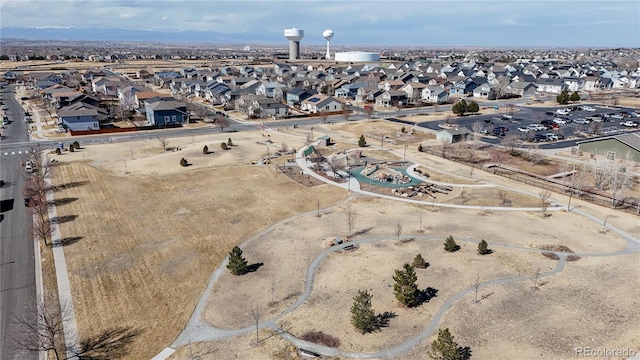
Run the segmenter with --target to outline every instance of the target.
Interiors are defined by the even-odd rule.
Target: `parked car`
[[[559,139],[559,138],[556,134],[550,133],[545,133],[547,134],[543,134],[549,142],[550,141],[554,141]]]
[[[490,119],[485,119],[484,122],[488,124],[493,124],[493,121]]]
[[[610,115],[610,118],[617,120],[621,120],[625,118],[624,117],[622,114],[612,114],[614,115]]]
[[[517,129],[518,131],[526,133],[530,131],[534,131],[534,130],[528,127],[518,127]]]
[[[492,133],[493,136],[505,136],[505,132],[501,131],[498,129],[494,129]]]
[[[630,127],[638,127],[639,123],[637,122],[632,121],[628,120],[629,121],[621,122],[620,124],[621,126]]]
[[[637,118],[639,116],[638,113],[634,112],[631,112],[630,115],[632,118]]]
[[[567,121],[565,119],[559,118],[554,118],[553,121],[557,124],[567,124]]]
[[[547,116],[554,116],[555,114],[555,112],[551,111],[546,111],[545,114]]]
[[[503,116],[502,114],[502,119],[506,120],[510,120],[513,119],[513,115],[504,114]]]
[[[507,132],[508,130],[509,129],[503,126],[498,126],[493,129],[496,130],[503,132]]]
[[[556,112],[556,114],[564,115],[568,115],[570,112],[570,110],[568,109],[557,109]]]
[[[25,165],[25,171],[32,173],[35,169],[32,162],[31,161],[27,161]]]
[[[583,105],[582,110],[590,112],[595,112],[596,109],[592,107],[588,106],[584,106]]]
[[[590,122],[590,121],[584,118],[579,118],[574,120],[575,123],[584,125],[585,124],[589,124]]]
[[[533,141],[536,142],[540,142],[547,141],[547,137],[545,135],[541,134],[535,134],[533,138]]]

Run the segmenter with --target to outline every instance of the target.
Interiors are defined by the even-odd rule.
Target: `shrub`
[[[488,250],[488,245],[486,241],[482,239],[478,245],[478,253],[481,255],[489,254],[490,252],[489,248]]]
[[[418,148],[418,152],[423,152],[423,148],[422,144],[419,144]]]
[[[429,265],[430,264],[426,262],[420,253],[418,254],[417,254],[413,260],[413,267],[418,268],[426,269]]]
[[[229,147],[233,146],[233,143],[231,138],[229,138],[227,144]]]
[[[458,250],[459,250],[460,247],[457,245],[453,237],[451,235],[447,237],[444,243],[444,249],[449,252],[454,252]]]
[[[365,147],[367,143],[366,142],[365,137],[362,135],[361,135],[358,141],[358,147]]]
[[[301,335],[301,339],[306,341],[322,345],[333,348],[337,348],[340,344],[339,339],[333,336],[326,334],[321,331],[311,331]]]
[[[222,142],[221,144],[221,148],[224,150],[228,150],[229,148],[227,144],[228,143]]]
[[[181,166],[186,167],[188,165],[188,161],[184,158],[181,158],[180,163]]]
[[[61,155],[61,150],[60,148],[56,148],[55,151],[55,152],[57,155]]]
[[[75,150],[75,148],[72,143],[69,147],[69,151],[72,152],[76,151]]]
[[[74,141],[72,144],[72,146],[76,149],[80,149],[80,145],[78,141]]]
[[[203,154],[209,154],[209,149],[207,145],[204,145],[203,150],[202,149]]]

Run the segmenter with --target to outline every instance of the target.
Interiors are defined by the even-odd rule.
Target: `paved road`
[[[25,173],[20,165],[20,161],[26,159],[29,154],[24,152],[30,147],[24,147],[24,150],[16,150],[12,156],[3,156],[0,160],[0,177],[7,183],[0,191],[0,199],[2,203],[0,229],[0,359],[13,359],[15,355],[13,350],[8,345],[7,340],[12,316],[21,309],[23,305],[36,300],[34,249],[34,245],[30,231],[32,218],[25,210],[22,193]],[[1,142],[4,145],[19,143],[28,143],[27,125],[23,122],[24,112],[17,101],[13,98],[12,87],[8,87],[0,92],[0,98],[8,108],[7,115],[12,122],[4,130]],[[36,359],[38,355],[34,354],[31,358]]]

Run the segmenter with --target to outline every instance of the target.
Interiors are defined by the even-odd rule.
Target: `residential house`
[[[492,89],[490,84],[488,83],[483,83],[474,89],[473,93],[473,97],[480,98],[488,98],[488,96],[491,90]]]
[[[407,98],[408,96],[409,103],[415,103],[419,100],[421,99],[422,90],[428,86],[429,85],[419,82],[409,82],[399,90],[404,91],[407,93]]]
[[[301,109],[312,113],[325,112],[338,112],[344,110],[344,104],[340,101],[332,97],[320,94],[316,94],[306,99],[301,102]]]
[[[446,90],[439,86],[428,86],[422,90],[422,96],[421,98],[423,102],[436,104],[448,102],[449,100],[449,94]]]
[[[130,85],[124,87],[118,88],[117,93],[118,98],[121,106],[126,109],[132,109],[136,104],[136,99],[135,94],[139,92],[147,92],[152,91],[146,87],[135,85]]]
[[[301,88],[293,88],[286,91],[286,102],[288,106],[300,105],[301,102],[312,96],[317,94],[316,90]]]
[[[567,90],[568,87],[561,78],[538,78],[535,83],[538,88],[538,92],[543,93],[556,94],[560,94],[563,90]]]
[[[256,90],[255,94],[265,96],[271,98],[275,97],[274,96],[274,89],[277,88],[283,88],[286,86],[284,85],[279,83],[273,82],[262,82],[256,89]]]
[[[380,94],[377,98],[376,96],[375,102],[376,106],[387,107],[397,107],[408,104],[408,97],[406,91],[396,90],[388,90]]]
[[[157,92],[149,91],[144,91],[142,92],[136,92],[134,95],[134,104],[135,108],[141,108],[145,106],[145,102],[149,100],[154,98],[173,99],[172,95],[162,94]]]
[[[189,113],[188,115],[186,104],[183,102],[171,100],[160,100],[145,105],[146,115],[147,121],[154,126],[181,125],[189,121]]]
[[[58,124],[66,129],[71,131],[92,130],[98,130],[100,121],[99,116],[100,108],[81,103],[77,103],[60,109],[57,112],[59,120]],[[107,113],[103,110],[104,113]]]
[[[520,81],[519,83],[514,81],[507,85],[505,89],[508,94],[519,96],[524,98],[531,97],[535,96],[537,88],[533,83]]]

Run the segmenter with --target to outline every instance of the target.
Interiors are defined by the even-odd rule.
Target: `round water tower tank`
[[[293,28],[284,30],[284,35],[288,40],[293,41],[300,41],[304,36],[304,30],[296,29],[295,27]]]
[[[322,35],[327,41],[329,41],[333,38],[334,34],[333,30],[328,30],[330,29],[326,30],[325,30]]]

